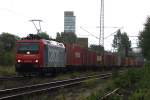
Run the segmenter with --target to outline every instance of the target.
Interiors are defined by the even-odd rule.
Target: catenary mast
[[[102,57],[101,61],[102,59],[102,62],[103,66],[105,61],[104,60],[105,51],[104,46],[104,0],[101,0],[100,13],[100,29],[99,42],[99,46],[103,47]]]
[[[99,46],[100,44],[103,48],[104,46],[104,0],[101,0],[100,13],[100,29],[99,42]]]

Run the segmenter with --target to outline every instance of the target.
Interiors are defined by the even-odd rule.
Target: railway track
[[[8,80],[21,79],[25,77],[21,76],[13,75],[15,76],[0,76],[0,81],[7,80]]]
[[[21,76],[15,75],[13,76],[0,76],[0,81],[6,81],[11,80],[9,81],[14,80],[18,80],[16,81],[21,80],[33,78],[38,78],[40,77],[38,76],[33,76],[35,75],[31,76]],[[39,78],[53,78],[53,76],[43,76],[41,77]],[[81,75],[84,76],[88,76],[88,74],[83,75],[85,74]]]
[[[14,76],[0,76],[0,81],[13,80],[19,80],[23,79],[36,78],[37,77],[38,79],[38,76],[34,75],[22,76],[16,75],[12,75]],[[44,76],[45,78],[49,78],[51,76]],[[89,74],[85,73],[83,74],[87,75]]]
[[[32,78],[37,76],[21,76],[15,75],[13,76],[0,76],[0,81],[12,80],[16,80],[27,79]]]
[[[24,76],[20,75],[6,76],[0,76],[0,81],[11,80],[20,80],[34,78],[39,78],[39,75],[33,75],[35,74],[31,75],[28,75]],[[42,78],[49,78],[51,76],[49,75],[45,76],[40,77]]]
[[[28,95],[36,93],[41,93],[57,89],[63,87],[71,86],[79,84],[85,82],[87,80],[92,79],[96,78],[94,79],[99,79],[99,78],[103,79],[108,78],[112,76],[112,73],[108,73],[106,74],[94,75],[90,76],[77,78],[64,80],[50,82],[48,83],[39,84],[27,86],[14,88],[2,90],[0,90],[0,100],[11,99],[16,98],[20,96]]]

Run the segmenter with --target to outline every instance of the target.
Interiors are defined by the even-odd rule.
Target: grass
[[[55,78],[57,80],[67,79],[74,78],[81,75],[83,74],[78,72],[73,72],[71,73],[62,73],[58,74]]]
[[[101,97],[105,95],[104,94],[109,92],[116,88],[118,86],[126,88],[124,87],[129,86],[127,87],[132,86],[132,82],[138,81],[140,78],[136,78],[142,74],[138,75],[137,76],[138,71],[135,71],[131,70],[124,75],[119,77],[116,76],[118,76],[116,72],[114,73],[113,77],[117,77],[118,78],[114,78],[108,80],[104,80],[98,79],[100,80],[93,79],[89,80],[84,83],[83,83],[81,88],[79,88],[78,92],[74,94],[74,92],[70,91],[67,92],[66,91],[62,91],[58,94],[56,99],[59,100],[67,100],[68,97],[68,93],[70,92],[70,94],[69,98],[76,98],[79,100],[100,100]],[[1,76],[8,75],[12,75],[16,74],[14,66],[0,66],[0,74]],[[149,97],[150,93],[145,93],[145,91],[146,91],[150,92],[149,90],[146,90],[140,89],[136,91],[135,92],[131,98],[131,100],[136,100],[137,98],[141,98],[144,96],[142,95]],[[76,77],[82,75],[80,72],[72,72],[74,73],[63,74],[59,74],[57,78],[56,76],[56,79],[62,79]],[[42,97],[43,100],[49,100],[49,96],[47,93],[46,95],[40,96],[40,95],[35,98],[33,96],[33,99],[38,99]],[[121,97],[114,95],[109,99],[112,100],[121,100]],[[32,79],[32,83],[39,83],[43,81],[43,79],[41,80]],[[6,88],[10,86],[5,85],[4,87]],[[27,99],[32,100],[32,96],[29,98]],[[96,72],[94,72],[87,72],[92,74]],[[116,81],[113,84],[113,79]],[[29,83],[30,81],[26,82]],[[139,79],[138,80],[134,80],[137,79]],[[14,84],[16,84],[15,81]],[[148,82],[147,85],[149,84]],[[145,83],[146,85],[146,82]],[[77,94],[77,97],[76,96]]]
[[[150,82],[149,79],[150,81],[150,62],[149,62],[145,64],[144,68],[140,71],[140,75],[141,77],[136,84],[136,88],[133,93],[130,97],[129,100],[149,100],[150,96],[150,84],[149,86]]]
[[[120,86],[124,86],[124,84],[125,84],[129,85],[127,84],[132,82],[128,82],[126,79],[130,80],[132,75],[134,75],[133,78],[134,76],[135,78],[135,73],[128,71],[130,72],[126,72],[128,73],[124,75],[118,75],[120,74],[116,71],[114,71],[111,79],[107,80],[103,80],[100,85],[101,88],[97,89],[97,91],[92,92],[90,96],[89,96],[84,100],[101,100],[102,97],[108,93],[112,92],[112,91]],[[123,100],[123,97],[120,95],[116,94],[112,94],[111,96],[105,99],[106,100]],[[88,86],[90,86],[90,85],[92,86],[95,85],[90,82],[88,82]],[[129,76],[127,75],[130,74]],[[133,81],[132,79],[131,81]],[[128,78],[125,78],[126,77]]]
[[[93,91],[88,97],[87,96],[85,100],[101,100],[102,97],[107,93],[115,89],[115,87],[113,83],[112,79],[108,80],[100,80],[103,82],[100,83],[100,87],[99,85],[95,91]],[[115,97],[110,97],[112,98],[107,100],[119,100],[117,99],[111,99]]]
[[[100,79],[92,79],[88,80],[84,83],[81,84],[81,85],[73,87],[70,87],[66,89],[65,88],[61,88],[57,91],[53,92],[55,93],[50,93],[40,94],[38,95],[36,94],[32,96],[23,97],[22,100],[100,100],[101,97],[105,95],[105,93],[107,93],[111,91],[115,88],[113,84],[113,78],[111,78],[106,80]],[[60,74],[54,79],[61,79],[75,77],[82,75],[82,74],[78,72],[74,72],[72,73],[64,74]],[[32,81],[32,83],[38,83],[38,81],[41,82],[45,80],[43,79],[39,80],[33,79],[32,80],[24,81],[23,83],[30,83],[30,81]],[[116,96],[114,96],[109,99],[110,100],[121,100],[120,97]],[[92,74],[96,72],[88,72]],[[116,72],[114,76],[118,76],[116,74]]]
[[[61,88],[57,91],[50,93],[43,94],[33,97],[31,95],[30,99],[27,97],[22,100],[100,100],[97,98],[99,98],[104,95],[105,91],[107,90],[107,91],[112,89],[111,83],[112,85],[112,81],[111,79],[109,80],[104,80],[98,79],[100,80],[92,79],[90,80],[89,80],[84,83],[83,83],[80,85],[73,87],[65,88]]]
[[[108,92],[113,90],[115,88],[120,88],[119,94],[121,95],[116,94],[110,95],[112,96],[106,99],[109,100],[124,100],[125,98],[129,100],[149,100],[150,96],[150,80],[149,82],[150,78],[150,63],[148,64],[146,64],[145,67],[141,68],[133,68],[128,70],[128,71],[121,75],[117,76],[116,72],[114,76],[112,79],[114,79],[111,81],[114,81],[110,84],[110,88],[108,84],[103,90],[96,91],[91,94],[87,99],[88,100],[100,100],[100,98],[102,95],[103,94],[108,93]],[[112,88],[111,86],[112,84]]]
[[[103,81],[94,79],[90,79],[88,80],[83,83],[86,88],[92,88],[96,86],[98,84],[103,83],[101,82]]]
[[[13,66],[0,66],[0,75],[2,76],[11,75],[15,75],[16,74],[15,69],[15,67]]]
[[[62,73],[58,74],[55,78],[55,80],[69,79],[77,77],[86,76],[88,75],[86,74],[90,75],[97,74],[97,72],[91,71],[80,72],[78,71],[72,71],[74,72]]]

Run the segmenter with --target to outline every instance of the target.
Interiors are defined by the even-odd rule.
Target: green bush
[[[116,87],[118,87],[125,88],[130,87],[135,84],[139,79],[140,81],[141,75],[141,71],[138,69],[131,69],[129,70],[125,73],[126,74],[121,75],[118,77],[114,79],[114,83]]]
[[[4,31],[1,35],[0,33],[0,65],[6,66],[11,65],[11,66],[14,65],[15,61],[15,47],[16,49],[15,44],[17,39],[18,41],[19,37],[9,33],[5,32]]]
[[[133,93],[130,97],[129,100],[149,100],[150,96],[150,80],[149,82],[150,78],[150,62],[147,62],[143,68],[137,69],[132,69],[128,71],[128,72],[121,76],[115,79],[114,84],[115,82],[115,85],[124,89],[128,88],[133,89],[133,91],[132,89]]]
[[[148,89],[138,89],[138,91],[137,89],[129,99],[130,100],[149,100],[150,96],[150,90]]]
[[[0,65],[6,66],[10,65],[14,65],[15,63],[15,53],[13,52],[4,52],[2,56],[1,54],[0,61]]]
[[[15,69],[15,67],[13,66],[0,66],[0,75],[12,75],[16,74]]]
[[[92,93],[88,98],[87,96],[87,100],[99,100],[102,95],[103,94],[105,93],[101,91],[102,92],[96,92]]]

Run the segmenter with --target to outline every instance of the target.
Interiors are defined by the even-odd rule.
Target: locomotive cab
[[[35,40],[35,41],[24,40],[22,41],[18,41],[16,44],[16,65],[15,65],[17,73],[18,72],[36,72],[40,66],[41,61],[39,60],[41,59],[40,52],[40,42]]]

